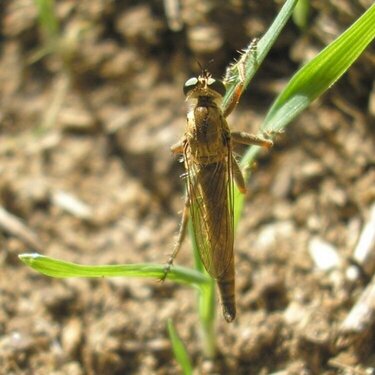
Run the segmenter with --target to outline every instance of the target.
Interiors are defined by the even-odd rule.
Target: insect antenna
[[[207,67],[205,67],[203,66],[199,60],[195,57],[194,58],[195,60],[198,65],[201,72],[200,76],[207,79],[211,77],[211,74],[209,72],[207,68],[208,66],[214,62],[214,59],[210,59],[207,64]]]

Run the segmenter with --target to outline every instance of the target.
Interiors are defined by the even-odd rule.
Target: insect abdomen
[[[228,322],[232,322],[236,316],[235,295],[235,286],[234,267],[234,263],[232,260],[232,264],[228,268],[227,272],[219,279],[217,279],[217,282],[220,294],[223,312],[224,319]]]

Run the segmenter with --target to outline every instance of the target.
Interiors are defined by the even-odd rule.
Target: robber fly
[[[201,260],[207,272],[216,280],[220,294],[224,317],[227,322],[232,322],[236,315],[235,298],[234,288],[235,284],[234,257],[233,249],[234,243],[234,183],[242,194],[246,192],[244,177],[232,151],[233,145],[237,143],[249,145],[254,144],[271,148],[273,141],[243,132],[231,132],[227,123],[226,118],[232,111],[237,103],[242,92],[241,87],[237,90],[232,102],[224,112],[221,109],[222,100],[226,92],[226,88],[223,82],[213,78],[207,70],[203,69],[199,76],[188,79],[184,86],[184,93],[190,106],[187,115],[187,123],[184,136],[180,141],[171,147],[173,154],[182,154],[186,171],[185,178],[187,182],[187,194],[179,234],[174,250],[167,263],[166,270],[167,273],[180,248],[185,235],[189,216],[191,216],[195,239]]]

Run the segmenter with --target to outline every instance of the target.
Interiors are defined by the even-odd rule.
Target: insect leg
[[[162,277],[161,276],[161,281],[165,280],[170,270],[174,260],[176,257],[182,245],[184,239],[186,235],[188,221],[189,219],[189,201],[188,197],[186,197],[184,205],[180,227],[177,240],[174,246],[172,254],[169,257],[164,269],[164,273]]]
[[[232,112],[239,102],[239,100],[242,94],[243,90],[243,83],[241,82],[236,88],[231,100],[228,106],[224,112],[223,115],[225,119],[231,112]]]
[[[243,194],[247,193],[246,192],[246,187],[244,178],[239,165],[234,156],[233,155],[231,156],[232,162],[231,160],[232,166],[232,171],[234,180],[239,191]]]
[[[231,100],[223,114],[225,118],[231,113],[239,102],[241,96],[244,90],[244,86],[246,75],[245,68],[249,57],[253,57],[255,61],[255,64],[257,64],[257,49],[258,39],[254,38],[251,42],[249,46],[244,50],[242,55],[238,62],[230,66],[225,78],[225,82],[230,82],[232,78],[233,71],[236,70],[238,71],[238,75],[240,80],[236,88]]]
[[[244,132],[231,132],[231,138],[232,142],[241,144],[250,145],[256,145],[264,147],[269,148],[273,146],[273,142],[271,140],[263,138],[263,137]]]
[[[172,145],[170,149],[173,154],[182,154],[183,152],[184,143],[184,139],[182,139],[176,143],[173,145]]]

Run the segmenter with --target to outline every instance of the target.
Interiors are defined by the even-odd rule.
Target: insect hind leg
[[[246,192],[246,187],[244,178],[239,165],[234,156],[233,155],[231,156],[232,160],[232,171],[234,180],[239,191],[243,194],[247,193]]]
[[[166,263],[164,268],[164,272],[161,278],[161,281],[164,281],[167,277],[167,276],[171,269],[174,260],[178,254],[183,242],[186,235],[187,230],[187,226],[189,218],[189,199],[186,197],[184,205],[180,227],[177,240],[174,246],[173,250]]]

